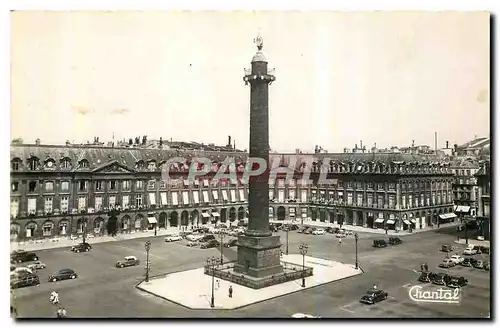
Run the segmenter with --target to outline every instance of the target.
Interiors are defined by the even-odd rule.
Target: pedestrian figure
[[[339,246],[343,245],[342,244],[342,240],[343,239],[339,238]]]
[[[50,295],[49,300],[52,304],[58,304],[59,302],[59,300],[58,293],[54,291],[52,291]]]
[[[220,280],[217,279],[216,282],[216,288],[214,289],[218,290],[220,287]]]
[[[374,290],[377,290],[378,289],[376,284],[374,284],[373,287]]]
[[[280,257],[283,257],[283,253],[284,254],[282,250],[280,250]]]
[[[229,291],[229,298],[232,298],[233,293],[233,289],[231,285],[230,284]]]
[[[424,267],[426,272],[430,271],[429,270],[428,264],[426,263],[425,262]]]
[[[421,264],[421,272],[424,272],[424,264]]]
[[[59,308],[57,312],[57,318],[65,318],[67,313],[65,309],[63,307],[59,307]]]
[[[388,230],[389,229],[385,228],[385,234],[388,234]]]

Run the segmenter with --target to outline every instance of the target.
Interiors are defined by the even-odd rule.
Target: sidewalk
[[[396,232],[393,230],[388,230],[387,235],[394,236],[406,236],[418,233],[436,230],[441,228],[457,226],[460,224],[458,223],[447,223],[445,224],[441,224],[439,228],[437,226],[431,227],[426,227],[422,229],[414,229],[411,233],[407,231],[400,231]],[[379,229],[348,225],[342,225],[342,228],[348,230],[358,232],[377,234],[386,234],[385,229]],[[327,227],[340,228],[340,225],[328,222],[314,221],[307,220],[309,221],[304,221],[304,225],[307,226],[326,228]],[[301,221],[299,220],[291,221],[293,220],[286,220],[282,221],[274,220],[270,220],[270,223],[279,223],[301,225]]]
[[[483,241],[478,240],[474,238],[468,238],[468,243],[466,243],[466,239],[464,238],[461,238],[458,240],[454,242],[458,244],[468,245],[466,244],[477,246],[490,247],[490,241],[485,240]]]

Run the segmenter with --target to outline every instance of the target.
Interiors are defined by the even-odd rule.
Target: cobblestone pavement
[[[176,304],[160,299],[137,290],[134,285],[143,279],[145,258],[144,239],[135,239],[96,244],[89,253],[74,254],[66,248],[37,251],[41,260],[47,264],[47,269],[39,270],[41,286],[15,290],[19,317],[54,317],[56,308],[47,301],[51,288],[59,292],[61,301],[68,311],[69,317],[90,318],[112,317],[117,318],[134,317],[151,318],[233,317],[237,318],[252,317],[288,317],[299,312],[328,317],[345,317],[349,318],[364,317],[431,317],[448,318],[457,317],[472,318],[487,317],[490,311],[490,272],[471,268],[457,267],[447,270],[464,276],[469,279],[469,285],[462,289],[463,295],[460,304],[414,303],[408,296],[408,288],[417,282],[420,263],[427,262],[432,270],[443,271],[436,268],[445,256],[439,251],[442,244],[452,243],[456,238],[451,230],[442,229],[401,237],[403,244],[382,249],[372,248],[373,239],[388,238],[377,234],[360,233],[358,244],[358,261],[365,271],[362,275],[277,298],[236,310],[189,310]],[[152,267],[151,275],[196,268],[204,265],[206,258],[221,255],[218,249],[203,250],[186,246],[186,241],[165,243],[162,237],[152,237],[150,256]],[[355,242],[352,236],[346,237],[340,246],[334,235],[329,234],[317,236],[288,232],[288,248],[290,253],[297,253],[297,245],[303,241],[309,245],[308,255],[352,264],[355,259]],[[374,306],[366,306],[358,303],[360,296],[375,283],[390,294],[389,299]],[[80,275],[77,279],[53,283],[46,282],[48,274],[62,268],[74,268]],[[140,266],[119,269],[114,267],[115,262],[127,255],[136,255],[142,262]],[[226,249],[224,253],[225,260],[235,260],[236,248]],[[286,251],[286,233],[279,232],[282,242]],[[185,281],[187,294],[189,292],[189,281]],[[466,246],[458,245],[459,250]]]

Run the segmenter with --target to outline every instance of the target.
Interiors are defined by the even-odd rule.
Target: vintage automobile
[[[336,233],[336,238],[347,238],[347,234],[345,234],[345,232],[340,231]]]
[[[39,261],[36,261],[27,265],[28,268],[33,270],[33,269],[37,270],[46,268],[46,266],[43,262]]]
[[[237,245],[238,239],[233,239],[228,242],[224,243],[224,246],[228,248],[232,247]]]
[[[201,245],[201,249],[215,248],[220,246],[220,243],[216,240],[213,239]]]
[[[211,234],[208,234],[204,236],[200,239],[199,240],[200,243],[205,243],[212,240],[215,240],[215,236]]]
[[[131,266],[135,266],[140,264],[140,260],[138,259],[134,256],[125,256],[123,260],[115,262],[117,263],[114,265],[118,268],[122,268]]]
[[[479,249],[474,247],[475,246],[469,245],[463,252],[464,255],[474,255],[479,254],[481,253]]]
[[[77,278],[78,275],[77,274],[74,270],[70,269],[62,269],[57,272],[49,275],[48,280],[50,282],[54,282],[62,280],[73,279]]]
[[[382,290],[378,289],[372,289],[368,291],[361,297],[360,301],[361,303],[374,304],[383,300],[387,299],[388,295],[388,293]]]
[[[450,258],[454,263],[459,264],[462,262],[463,262],[464,258],[457,254],[453,255]]]
[[[418,277],[418,281],[426,283],[431,282],[432,282],[436,274],[432,272],[422,272],[419,278]]]
[[[472,267],[476,261],[475,259],[471,258],[465,258],[464,261],[461,262],[460,265],[466,267]]]
[[[32,252],[28,252],[21,250],[11,253],[11,262],[14,263],[19,263],[32,261],[36,261],[39,259],[37,255],[36,254]]]
[[[444,244],[446,245],[442,245],[441,250],[441,251],[446,252],[450,252],[454,250],[454,247],[453,246],[449,244]]]
[[[176,234],[174,235],[170,235],[164,238],[165,242],[170,242],[179,241],[183,239],[180,235]]]
[[[483,267],[486,271],[490,271],[490,264],[491,263],[487,262],[485,263],[484,263]]]
[[[436,273],[436,274],[433,278],[432,283],[438,285],[446,285],[446,282],[449,276],[445,273]]]
[[[385,240],[374,240],[373,243],[373,247],[380,248],[388,247],[387,246],[387,244]]]
[[[312,234],[315,235],[323,235],[325,234],[325,230],[321,229],[317,229],[313,231]]]
[[[35,274],[29,273],[28,273],[20,275],[12,276],[10,280],[10,285],[12,289],[14,289],[31,286],[36,286],[40,284],[40,282],[39,277]]]
[[[78,245],[72,246],[70,250],[76,253],[85,252],[87,252],[91,250],[91,245],[88,243],[79,243]]]
[[[389,244],[392,245],[397,245],[402,243],[402,240],[398,237],[390,237],[389,240]]]
[[[195,234],[190,234],[186,236],[186,240],[191,241],[198,241],[203,238],[203,235],[202,234],[194,233]]]
[[[193,247],[198,246],[200,245],[199,241],[191,241],[186,244],[188,247]]]
[[[439,267],[445,268],[449,268],[453,267],[458,264],[457,263],[450,259],[444,259],[439,265]]]
[[[471,265],[475,268],[479,269],[483,269],[486,263],[484,262],[486,261],[480,260],[475,260],[473,264]]]
[[[468,284],[468,280],[467,279],[463,277],[453,276],[448,276],[446,280],[445,278],[446,284],[446,286],[452,288],[459,288],[464,286]]]
[[[291,318],[303,319],[316,318],[322,318],[319,316],[315,316],[307,314],[301,313],[296,313],[292,315]]]

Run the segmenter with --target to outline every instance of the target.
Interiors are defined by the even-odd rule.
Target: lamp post
[[[211,267],[212,271],[212,288],[211,301],[210,305],[212,309],[213,308],[215,307],[214,298],[214,290],[215,266],[220,263],[219,262],[220,260],[214,257],[211,257],[206,260],[207,265],[210,270]]]
[[[150,242],[149,240],[145,242],[145,248],[147,256],[146,263],[146,268],[145,266],[146,272],[145,282],[149,282],[149,274],[150,266],[149,257],[149,253],[151,246],[151,240]]]
[[[223,264],[223,242],[225,234],[224,230],[219,232],[220,236],[220,264]]]
[[[286,237],[286,255],[290,254],[289,253],[289,240],[288,236],[289,232],[289,226],[287,225],[285,225]]]
[[[355,240],[355,269],[357,270],[359,268],[358,259],[358,241],[359,237],[358,233],[356,233],[354,234]]]
[[[306,287],[305,282],[305,255],[307,254],[308,246],[307,244],[302,243],[298,246],[300,254],[303,256],[302,280],[302,286],[300,287]]]
[[[82,218],[83,228],[83,234],[82,236],[83,242],[84,245],[86,241],[87,227],[88,218],[84,217]]]

